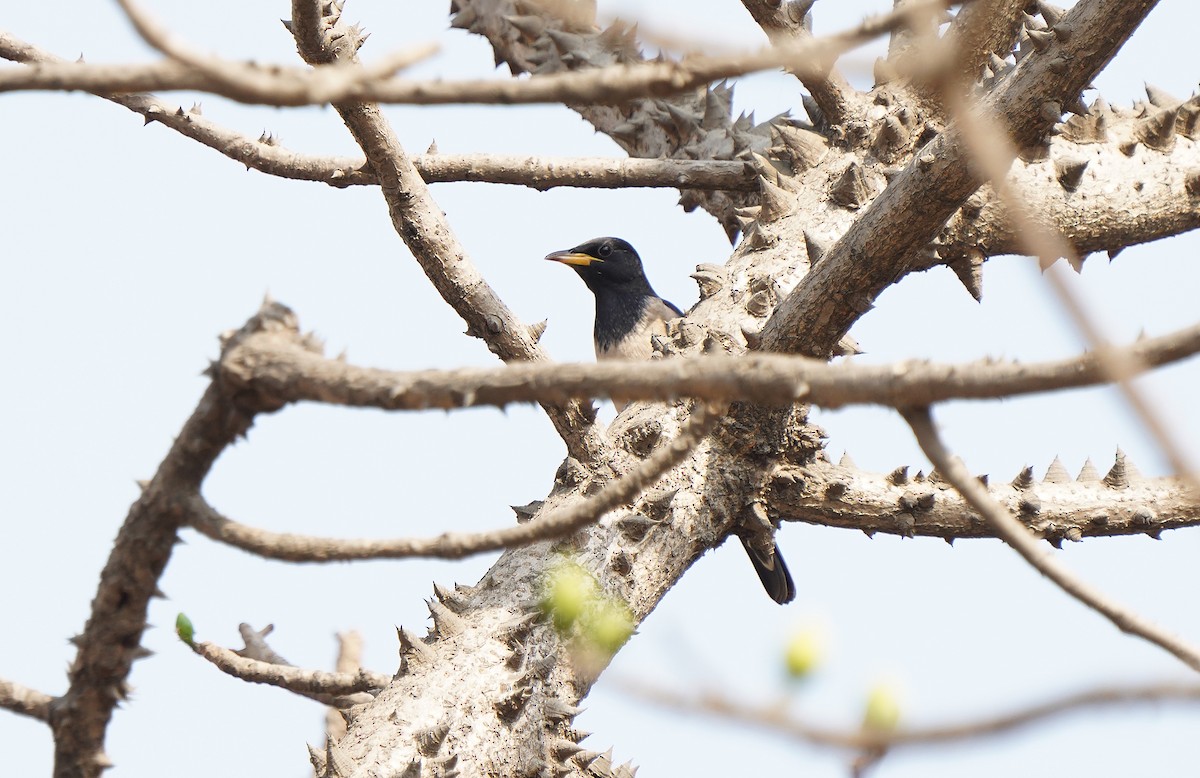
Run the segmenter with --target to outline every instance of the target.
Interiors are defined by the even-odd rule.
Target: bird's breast
[[[621,327],[604,331],[598,318],[596,336],[596,355],[598,360],[618,359],[637,360],[648,360],[653,352],[652,336],[667,334],[666,321],[679,315],[659,298],[642,298],[643,303],[637,317],[628,317]]]

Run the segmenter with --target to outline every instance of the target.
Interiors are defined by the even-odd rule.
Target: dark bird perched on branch
[[[594,294],[596,303],[594,338],[597,359],[617,359],[648,360],[653,352],[651,336],[666,334],[666,321],[684,316],[682,312],[673,304],[657,296],[645,276],[640,258],[629,242],[616,238],[598,238],[568,250],[551,253],[545,258],[571,266]]]
[[[595,296],[594,342],[597,359],[646,360],[653,354],[652,335],[666,335],[666,321],[683,316],[679,308],[658,296],[648,282],[639,255],[629,243],[619,238],[605,237],[591,240],[571,249],[551,253],[545,258],[569,265],[575,270]],[[796,595],[794,583],[777,547],[768,554],[759,553],[743,538],[743,545],[766,591],[779,604],[790,602]],[[626,403],[614,398],[619,412]]]

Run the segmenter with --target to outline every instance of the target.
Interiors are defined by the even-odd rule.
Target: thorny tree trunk
[[[568,541],[508,551],[475,587],[439,592],[431,607],[435,625],[426,639],[402,632],[402,672],[374,701],[351,712],[348,735],[326,753],[313,752],[322,775],[627,775],[629,770],[578,744],[571,717],[596,676],[571,664],[569,646],[536,615],[540,583],[558,548],[566,548],[642,621],[694,560],[736,530],[764,542],[771,522],[869,516],[873,532],[942,532],[931,518],[947,501],[944,485],[896,473],[880,477],[824,462],[818,430],[806,424],[803,408],[772,411],[736,405],[720,429],[650,493]],[[576,109],[633,155],[750,160],[760,172],[758,195],[681,193],[681,205],[705,208],[742,239],[727,265],[696,268],[702,298],[661,349],[667,354],[763,348],[826,356],[881,291],[910,271],[947,263],[978,299],[982,261],[1016,246],[1010,219],[972,163],[939,81],[926,72],[902,79],[906,46],[895,46],[893,60],[878,67],[879,86],[862,95],[833,78],[820,103],[841,115],[824,116],[812,102],[809,123],[780,116],[762,126],[730,115],[729,88],[719,85],[695,94]],[[971,82],[979,104],[1021,148],[1009,179],[1047,223],[1063,231],[1081,253],[1109,250],[1197,227],[1200,160],[1196,151],[1200,101],[1156,100],[1127,111],[1080,103],[1079,94],[1155,3],[1083,0],[1068,15],[1044,5],[1039,16],[1024,16],[1025,2],[979,2],[952,25],[954,82]],[[531,1],[454,0],[452,25],[486,36],[514,73],[583,68],[641,58],[629,29],[618,24],[597,33],[591,15],[555,19]],[[1028,524],[1051,541],[1102,532],[1108,521],[1145,519],[1146,502],[1167,492],[1162,483],[1133,484],[1116,468],[1104,482],[1087,474],[1070,490],[1056,489],[1060,474],[1040,485],[1029,474],[992,492],[1022,512]],[[640,405],[622,415],[609,431],[610,446],[597,461],[565,460],[541,513],[589,494],[676,433],[690,409],[682,403],[669,409]],[[1123,488],[1131,497],[1100,520],[1092,508]]]

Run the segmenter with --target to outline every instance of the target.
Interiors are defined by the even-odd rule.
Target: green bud
[[[192,622],[184,613],[180,612],[177,617],[175,628],[176,633],[180,640],[190,647],[194,648],[194,628]]]

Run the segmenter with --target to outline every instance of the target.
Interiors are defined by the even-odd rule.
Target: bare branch
[[[208,57],[201,57],[187,62],[175,59],[143,64],[54,63],[0,71],[0,92],[25,91],[83,91],[108,94],[142,92],[200,91],[218,95],[246,104],[286,106],[320,105],[357,96],[367,97],[380,88],[407,103],[421,93],[420,82],[405,82],[381,76],[375,69],[354,71],[336,66],[314,69],[286,68],[276,65],[267,67],[234,63]],[[426,46],[410,52],[401,52],[385,60],[386,66],[380,70],[397,69],[394,65],[409,66],[431,55],[432,47]],[[479,94],[483,81],[464,82],[467,92]],[[6,32],[0,31],[0,40],[10,46],[12,38]],[[444,92],[434,102],[447,102],[448,93]],[[425,98],[417,97],[417,103],[429,102]]]
[[[1161,684],[1100,688],[1062,696],[993,716],[984,716],[969,721],[885,733],[836,729],[796,718],[778,705],[747,705],[717,693],[699,695],[683,694],[644,682],[622,684],[627,692],[644,700],[682,712],[711,715],[765,729],[815,745],[844,749],[869,751],[888,750],[899,747],[933,745],[996,736],[1067,714],[1077,714],[1093,710],[1144,703],[1179,702],[1189,704],[1200,702],[1200,686],[1165,683]]]
[[[335,105],[377,176],[395,229],[444,300],[468,323],[468,334],[483,339],[491,351],[505,361],[543,361],[548,358],[536,342],[541,335],[520,321],[484,280],[458,242],[441,208],[437,205],[377,105],[355,102]],[[340,18],[322,19],[315,0],[293,0],[293,28],[299,52],[312,64],[327,63],[340,56],[352,64],[356,46],[353,31],[346,30],[341,45],[350,47],[340,51],[326,46],[324,24],[337,25]],[[569,451],[580,457],[594,456],[605,447],[593,428],[594,410],[571,401],[563,406],[544,406]]]
[[[50,719],[50,708],[54,701],[52,697],[34,689],[0,678],[0,709],[4,709],[48,723]]]
[[[819,460],[802,466],[781,466],[770,475],[764,503],[771,519],[859,530],[867,534],[884,533],[903,537],[926,536],[948,540],[997,537],[993,528],[938,476],[911,473],[905,465],[888,474],[877,474]],[[1035,480],[1030,467],[1011,480],[982,476],[993,499],[1015,514],[1031,534],[1056,546],[1088,537],[1148,535],[1157,539],[1166,530],[1200,525],[1200,502],[1182,480],[1169,478],[1118,477],[1132,468],[1120,455],[1107,482],[1087,468],[1077,481],[1050,472],[1045,480]]]
[[[295,667],[272,648],[265,638],[274,631],[274,624],[269,624],[261,630],[256,630],[247,623],[240,623],[238,629],[245,644],[244,648],[233,652],[237,657],[263,664],[291,668]],[[333,695],[321,693],[298,692],[337,711],[368,702],[372,699],[372,695],[365,692],[358,692],[346,695]]]
[[[996,55],[1002,59],[1008,56],[1020,30],[1023,10],[1029,5],[1028,0],[975,0],[964,4],[952,22],[945,37],[934,46],[947,60],[932,68],[926,63],[921,63],[919,78],[909,87],[919,93],[919,99],[927,103],[940,103],[945,93],[959,94],[979,80],[982,69]]]
[[[737,191],[757,191],[757,174],[749,163],[737,161],[616,158],[583,158],[518,157],[489,154],[465,155],[428,154],[413,157],[413,164],[425,182],[471,181],[522,185],[541,190],[562,186],[600,188],[662,187]]]
[[[129,512],[109,554],[84,632],[73,640],[79,649],[69,671],[70,689],[57,701],[51,724],[55,735],[55,775],[95,778],[111,764],[103,749],[106,728],[115,706],[127,696],[127,679],[133,661],[148,654],[140,645],[150,598],[158,595],[157,582],[169,559],[184,517],[177,506],[182,496],[198,493],[200,484],[221,452],[248,429],[255,413],[266,408],[253,405],[251,396],[232,400],[221,381],[215,379],[209,386],[155,474]],[[226,341],[230,346],[252,331],[293,325],[289,310],[266,302],[261,310]]]
[[[812,0],[743,0],[743,4],[774,44],[778,45],[791,40],[809,40],[812,35],[805,21]],[[857,92],[831,64],[825,75],[799,73],[801,81],[811,94],[827,122],[834,125],[843,123],[861,113],[860,102]]]
[[[256,630],[250,625],[244,622],[239,624],[239,632],[245,644],[244,648],[234,652],[242,657],[272,664],[287,665],[291,664],[270,646],[266,639],[274,630],[274,624],[269,624],[261,630]]]
[[[199,642],[194,645],[195,652],[206,659],[223,672],[249,682],[271,685],[310,697],[318,696],[325,697],[350,695],[385,688],[391,680],[391,675],[363,670],[354,673],[328,672],[301,668],[246,658],[233,651],[208,642]]]
[[[483,533],[445,533],[429,539],[361,540],[328,539],[284,533],[274,533],[245,526],[222,517],[196,494],[185,503],[189,524],[208,537],[266,558],[298,562],[323,562],[369,559],[428,557],[455,559],[479,553],[523,546],[567,536],[597,521],[606,513],[632,500],[652,485],[665,473],[686,458],[712,428],[720,414],[696,409],[676,437],[594,494],[551,511],[523,524]]]
[[[618,103],[641,97],[670,95],[692,90],[718,80],[781,67],[823,77],[823,63],[906,23],[906,14],[894,13],[867,20],[855,29],[827,37],[794,42],[752,53],[714,57],[694,56],[675,62],[643,63],[576,72],[551,74],[523,80],[408,81],[381,77],[379,70],[397,69],[392,65],[428,56],[428,48],[387,59],[387,68],[351,69],[338,66],[307,72],[243,65],[195,54],[158,31],[139,28],[147,42],[170,54],[176,60],[149,66],[48,65],[0,73],[0,92],[24,90],[80,90],[105,93],[189,90],[205,91],[242,102],[265,105],[296,106],[352,101],[413,104]],[[943,8],[953,0],[917,0],[922,7]],[[332,63],[307,58],[312,65]]]
[[[955,399],[991,399],[1102,383],[1110,378],[1096,354],[1086,353],[1070,359],[1026,364],[991,361],[964,365],[940,365],[914,361],[889,365],[831,364],[808,358],[766,354],[672,358],[645,362],[608,361],[585,364],[513,364],[496,368],[397,372],[357,367],[307,349],[295,332],[268,332],[243,340],[225,354],[220,367],[225,380],[281,404],[305,400],[388,409],[450,408],[535,401],[562,402],[567,399],[617,395],[634,399],[667,401],[684,396],[711,401],[745,400],[767,405],[788,405],[799,399],[826,407],[868,403],[897,407],[928,404]],[[1119,350],[1130,362],[1147,368],[1176,362],[1200,351],[1200,324],[1163,336],[1141,339]]]
[[[1007,510],[995,501],[984,486],[969,473],[961,461],[952,455],[943,443],[927,408],[913,408],[903,413],[922,449],[939,472],[989,524],[999,536],[1037,570],[1070,595],[1107,618],[1121,631],[1140,637],[1161,647],[1195,670],[1200,670],[1200,652],[1196,647],[1109,598],[1077,577],[1047,549]]]
[[[597,188],[660,187],[740,191],[757,191],[756,174],[748,163],[737,161],[579,157],[573,158],[535,157],[487,154],[439,154],[414,155],[412,163],[426,183],[466,181],[521,185],[544,191],[559,186]],[[203,118],[197,107],[189,110],[167,104],[148,94],[108,95],[101,93],[102,97],[199,142],[240,163],[267,174],[290,179],[322,182],[335,187],[378,184],[363,158],[305,155],[283,148],[274,137],[265,134],[256,140]],[[63,63],[58,57],[0,32],[0,57],[26,63]]]

